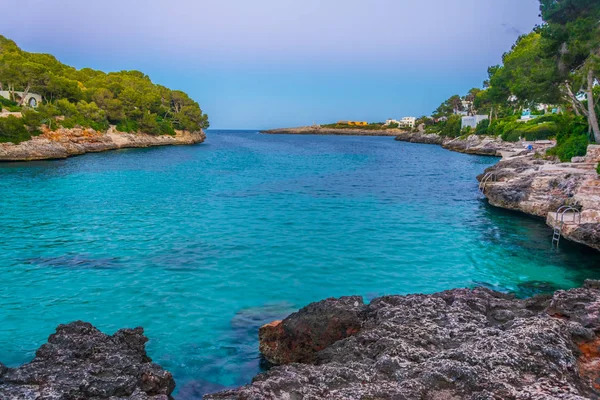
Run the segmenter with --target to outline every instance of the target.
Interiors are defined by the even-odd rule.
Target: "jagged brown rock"
[[[279,321],[263,326],[259,331],[260,350],[267,360],[274,364],[285,364],[295,362],[313,362],[317,352],[339,340],[347,337],[359,331],[364,318],[365,309],[362,297],[354,296],[337,299],[328,299],[318,303],[313,303],[300,311],[291,315],[283,321]]]
[[[354,324],[357,317],[361,319],[361,329],[321,350],[315,345],[313,355],[304,354],[302,358],[312,361],[278,366],[259,376],[248,386],[207,396],[209,400],[315,399],[348,400],[428,399],[437,400],[467,399],[474,400],[560,399],[579,400],[600,398],[600,339],[600,282],[586,282],[586,287],[522,300],[486,289],[458,289],[430,295],[387,296],[376,299],[367,305],[344,301],[336,303],[329,300],[305,308],[281,323],[288,329],[279,352],[290,351],[291,355],[278,358],[295,361],[294,337],[306,345],[305,327],[316,321],[323,328],[336,316],[336,326],[345,321]],[[347,314],[340,311],[347,306]],[[315,335],[317,342],[323,336]],[[311,347],[303,345],[309,352]]]
[[[171,374],[152,362],[145,352],[145,344],[148,339],[144,336],[142,328],[120,330],[111,336],[104,334],[90,324],[79,321],[65,325],[60,325],[44,345],[37,350],[34,360],[18,368],[12,369],[0,365],[0,399],[23,400],[88,400],[167,400],[174,389],[175,383]]]

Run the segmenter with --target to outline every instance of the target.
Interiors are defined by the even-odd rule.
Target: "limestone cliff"
[[[550,226],[559,228],[563,237],[591,247],[600,250],[600,179],[596,171],[596,166],[600,160],[600,145],[591,145],[585,158],[575,163],[562,163],[544,160],[532,155],[504,159],[478,177],[483,192],[491,204],[498,207],[519,211],[546,219]],[[574,209],[564,214],[556,214],[557,210],[566,204]]]
[[[60,128],[55,130],[44,129],[42,134],[20,144],[6,143],[0,143],[0,161],[23,161],[53,159],[59,159],[91,152],[98,152],[117,149],[172,145],[184,145],[200,143],[206,139],[204,132],[195,132],[177,131],[175,136],[163,135],[158,136],[141,133],[125,133],[119,132],[112,128],[105,132],[101,132],[90,129],[75,128],[71,129]]]

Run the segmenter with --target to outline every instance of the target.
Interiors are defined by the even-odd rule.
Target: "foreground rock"
[[[29,400],[77,400],[81,399],[140,400],[167,400],[175,387],[175,383],[171,374],[152,362],[145,352],[146,339],[141,328],[120,330],[111,336],[105,335],[88,323],[75,322],[67,325],[60,325],[55,332],[37,352],[33,361],[15,369],[6,368],[0,363],[0,399]]]
[[[545,160],[535,156],[515,157],[504,159],[478,177],[479,182],[486,180],[481,185],[484,194],[492,205],[525,213],[544,218],[551,227],[558,228],[564,238],[600,250],[600,179],[596,171],[596,166],[600,160],[600,146],[590,145],[587,156],[575,163],[562,163]],[[573,212],[556,214],[557,210],[565,205],[573,207]]]
[[[355,400],[376,399],[491,400],[600,399],[600,282],[590,282],[582,288],[519,301],[510,296],[485,289],[459,289],[431,295],[390,296],[377,298],[367,306],[353,297],[316,303],[292,315],[282,322],[263,329],[261,347],[271,361],[300,362],[276,367],[256,377],[251,385],[204,397],[213,400],[253,399]],[[344,333],[344,326],[352,327]],[[337,340],[341,333],[345,338]],[[359,321],[360,328],[354,329]]]
[[[67,129],[61,128],[55,131],[45,130],[42,135],[34,137],[30,140],[19,144],[7,143],[0,143],[0,161],[25,161],[51,159],[59,159],[91,152],[99,152],[124,148],[137,148],[170,145],[186,145],[200,143],[206,139],[204,132],[195,132],[177,131],[175,135],[152,135],[140,133],[121,133],[112,128],[105,132],[101,132],[90,129]]]
[[[452,138],[448,138],[435,134],[430,134],[420,131],[418,132],[404,132],[397,135],[394,140],[414,143],[433,144],[440,145],[449,150],[469,154],[494,156],[503,157],[520,155],[524,155],[528,153],[527,146],[531,146],[536,149],[547,149],[555,144],[549,141],[531,142],[526,144],[519,142],[505,142],[500,137],[490,136],[471,135],[467,137]]]
[[[353,136],[396,136],[405,131],[398,129],[372,130],[356,128],[339,129],[331,128],[324,128],[317,126],[305,126],[307,127],[287,128],[283,128],[270,130],[266,130],[259,132],[265,134],[289,134],[322,135],[330,135]]]

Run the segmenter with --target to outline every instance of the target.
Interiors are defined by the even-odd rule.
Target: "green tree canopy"
[[[131,131],[139,130],[153,134],[173,133],[175,129],[198,131],[209,126],[208,117],[202,111],[199,105],[185,93],[154,84],[147,75],[138,71],[124,71],[107,73],[86,68],[79,70],[63,64],[51,55],[24,52],[14,42],[0,35],[0,90],[7,90],[13,94],[18,91],[39,93],[47,104],[38,111],[53,115],[62,112],[65,117],[65,124],[102,127],[111,124],[127,128]]]

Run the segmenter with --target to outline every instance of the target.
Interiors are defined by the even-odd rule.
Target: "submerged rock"
[[[144,336],[142,328],[120,330],[111,336],[104,334],[90,324],[80,321],[65,325],[60,325],[43,346],[39,348],[33,361],[18,368],[12,369],[0,365],[0,399],[31,400],[77,400],[81,399],[140,400],[167,400],[174,389],[175,383],[171,374],[152,362],[145,352],[145,344],[148,339]]]
[[[367,305],[344,298],[336,301],[332,299],[312,304],[282,321],[261,329],[261,348],[271,360],[284,364],[256,377],[252,384],[237,389],[206,396],[210,400],[259,399],[337,400],[392,399],[490,399],[540,399],[599,399],[600,392],[600,282],[586,282],[586,287],[523,300],[487,289],[458,289],[430,295],[388,296],[375,299]],[[344,332],[341,327],[346,325],[353,328]]]

